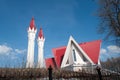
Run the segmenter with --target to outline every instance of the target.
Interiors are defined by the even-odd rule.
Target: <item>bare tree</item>
[[[119,44],[120,47],[120,0],[99,0],[99,4],[98,15],[100,19],[101,23],[100,24],[100,28],[99,26],[98,32],[102,34],[102,33],[106,34],[106,35],[105,39],[109,39],[107,38],[112,37],[113,41],[114,41],[118,44]]]

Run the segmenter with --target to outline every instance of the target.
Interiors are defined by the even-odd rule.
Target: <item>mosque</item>
[[[88,42],[79,43],[78,44],[72,36],[70,36],[67,46],[65,46],[54,48],[52,50],[54,57],[50,58],[44,59],[44,46],[45,38],[43,34],[42,28],[40,28],[40,29],[37,40],[38,46],[38,59],[37,68],[43,68],[44,66],[44,61],[47,69],[50,66],[55,69],[57,68],[58,69],[63,69],[75,71],[83,70],[84,69],[95,68],[95,67],[100,65],[100,54],[101,40],[96,40]],[[33,17],[30,23],[30,25],[28,29],[28,46],[27,59],[26,68],[34,68],[34,48],[35,38],[37,30],[37,27],[36,29],[34,19]]]
[[[35,26],[34,18],[33,17],[30,23],[30,25],[28,29],[28,44],[27,57],[26,68],[34,68],[34,52],[35,40],[37,29]],[[43,35],[42,28],[40,28],[40,29],[37,40],[38,46],[38,62],[37,66],[38,68],[42,68],[44,67],[43,63],[44,65],[44,54],[43,56],[44,49],[44,45],[45,39]]]

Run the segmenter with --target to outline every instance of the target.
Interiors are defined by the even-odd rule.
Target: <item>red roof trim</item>
[[[43,32],[41,27],[38,35],[39,38],[44,38]]]
[[[34,27],[34,31],[36,29],[35,24],[34,17],[32,17],[32,19],[30,23],[30,28],[33,29]]]

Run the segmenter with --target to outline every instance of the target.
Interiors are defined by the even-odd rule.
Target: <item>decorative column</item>
[[[35,26],[34,19],[33,17],[30,23],[30,25],[28,31],[28,45],[27,58],[26,68],[34,68],[34,52],[35,38],[37,30]]]
[[[37,68],[43,68],[45,66],[44,63],[44,46],[45,38],[44,38],[42,29],[41,27],[38,35],[37,43],[38,41],[38,61]]]

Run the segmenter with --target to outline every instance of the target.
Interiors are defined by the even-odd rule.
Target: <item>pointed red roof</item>
[[[81,44],[79,44],[80,46],[88,56],[93,62],[94,64],[98,64],[99,56],[100,52],[101,40],[98,40],[94,41],[88,42]]]
[[[55,60],[57,67],[58,68],[60,68],[62,60],[63,60],[64,55],[66,48],[66,46],[58,48],[56,48],[52,49],[52,50]]]
[[[88,42],[82,43],[79,44],[79,45],[84,51],[93,62],[94,64],[98,64],[99,56],[100,52],[100,48],[101,40],[97,40],[95,41]],[[60,68],[63,58],[64,54],[65,54],[66,46],[63,47],[55,48],[52,49],[54,56],[57,67]]]
[[[33,29],[34,27],[34,31],[36,29],[35,24],[34,17],[32,17],[32,19],[30,23],[30,28]]]
[[[54,58],[47,58],[46,60],[45,58],[46,68],[49,68],[50,65],[52,68],[56,68],[56,64]]]
[[[43,32],[41,27],[38,35],[39,38],[44,38]]]

